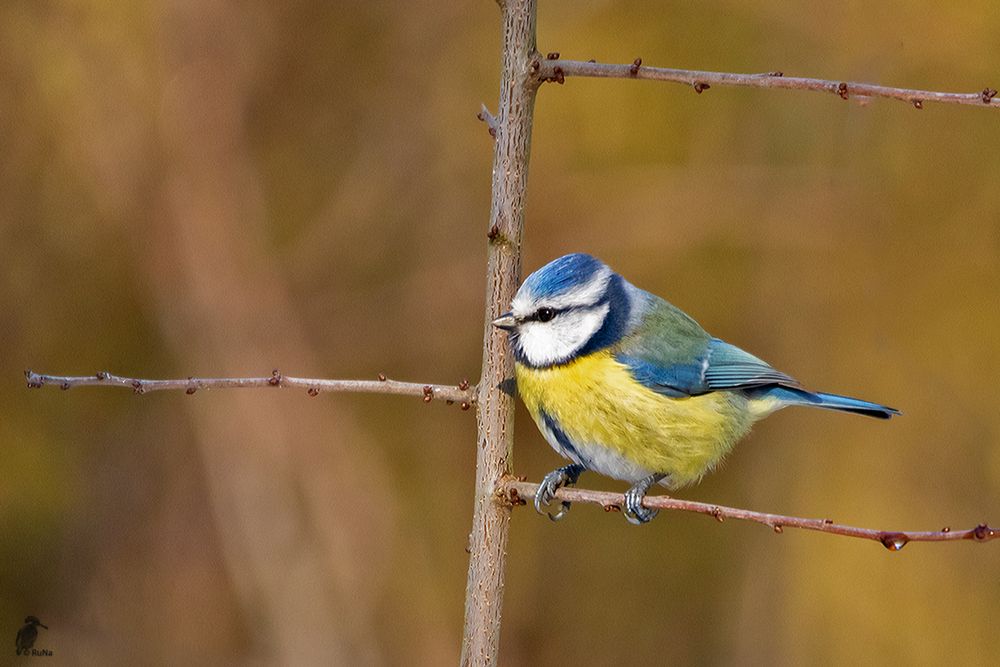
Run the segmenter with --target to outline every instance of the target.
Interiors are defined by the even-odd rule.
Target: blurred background
[[[135,395],[109,388],[26,390],[21,370],[82,375],[104,370],[144,377],[288,374],[452,382],[479,376],[492,143],[476,114],[482,100],[495,110],[499,75],[499,14],[494,3],[165,0],[8,0],[0,6],[0,447],[0,631],[10,642],[27,613],[47,624],[37,643],[70,663],[121,661],[154,664],[452,664],[459,654],[474,474],[475,418],[452,407],[397,397],[230,391]],[[524,272],[569,251],[594,252],[638,285],[674,301],[715,334],[763,357],[811,386],[898,406],[906,416],[887,423],[816,411],[786,411],[759,425],[723,468],[684,497],[889,529],[967,528],[1000,517],[1000,206],[997,111],[927,104],[921,112],[896,101],[848,102],[815,93],[714,88],[702,94],[668,84],[572,79],[543,87],[538,97],[524,244]],[[1000,544],[914,544],[894,554],[873,543],[668,513],[644,529],[583,505],[558,526],[522,508],[513,517],[501,656],[504,664],[663,662],[694,664],[992,663],[1000,626]],[[768,72],[973,92],[1000,82],[1000,14],[993,3],[885,2],[592,2],[541,1],[538,48],[572,58],[742,72]],[[514,470],[535,480],[560,463],[519,406]],[[621,490],[622,484],[590,476],[586,486]]]

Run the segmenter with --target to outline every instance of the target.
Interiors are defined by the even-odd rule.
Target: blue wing
[[[659,393],[674,397],[695,396],[723,389],[749,389],[775,385],[798,389],[801,385],[793,378],[775,369],[762,360],[724,341],[707,337],[694,351],[689,348],[688,360],[680,361],[672,353],[658,354],[647,345],[625,346],[616,354],[616,359],[627,366],[637,381]]]

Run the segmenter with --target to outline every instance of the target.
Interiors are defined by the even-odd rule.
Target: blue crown
[[[561,257],[538,269],[525,280],[523,287],[536,297],[551,297],[560,295],[568,291],[573,287],[590,281],[596,273],[605,266],[601,261],[590,255],[582,253],[573,253]]]

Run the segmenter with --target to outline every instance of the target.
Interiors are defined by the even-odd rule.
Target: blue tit
[[[569,254],[553,261],[531,274],[519,288],[508,312],[492,322],[507,332],[515,360],[517,391],[547,442],[571,463],[545,476],[534,499],[538,512],[551,503],[558,487],[575,484],[581,472],[589,470],[633,484],[625,494],[624,513],[631,523],[640,524],[650,521],[657,512],[642,506],[643,497],[655,483],[674,491],[696,482],[715,468],[757,421],[786,406],[812,406],[886,419],[901,413],[892,408],[850,397],[807,391],[797,380],[737,347],[711,336],[693,319],[667,301],[634,286],[601,261],[587,254]],[[561,518],[569,506],[566,502],[553,518]]]

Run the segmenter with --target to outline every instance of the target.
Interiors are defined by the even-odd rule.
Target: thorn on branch
[[[133,388],[134,393],[140,395],[145,393],[145,390],[141,381],[137,380],[133,380],[131,384]]]
[[[846,82],[840,82],[837,88],[837,92],[841,98],[845,100],[849,99],[848,86]]]
[[[941,532],[946,533],[950,532],[951,530],[950,526],[946,526],[941,529]]]
[[[267,381],[270,386],[280,386],[282,381],[282,377],[281,372],[277,369],[273,369],[271,378]]]
[[[556,66],[553,71],[554,77],[550,80],[562,86],[565,82],[565,78],[563,68]]]
[[[783,526],[780,524],[774,524],[772,528],[775,533],[782,534],[783,532]]]
[[[559,52],[549,52],[546,56],[547,61],[548,60],[557,60],[561,57]]]
[[[110,375],[110,373],[105,371],[101,371],[96,373],[96,378],[101,381],[107,380]]]
[[[986,87],[981,93],[983,104],[991,104],[992,100],[997,94],[998,90],[990,88]]]
[[[783,77],[784,75],[782,71],[771,71],[773,72],[768,72],[767,75],[771,77]]]
[[[919,99],[914,99],[912,103],[914,107],[918,110],[922,110],[923,108],[923,101]]]
[[[43,383],[39,379],[35,379],[34,373],[30,369],[26,369],[24,373],[27,383],[27,388],[32,389],[43,387]]]
[[[467,378],[463,378],[458,384],[458,388],[463,391],[468,390],[470,386],[470,382]]]
[[[701,94],[705,90],[711,87],[709,84],[702,82],[696,82],[692,85],[696,93]]]
[[[642,58],[638,56],[629,67],[629,72],[632,77],[637,76],[642,63]]]
[[[588,60],[585,62],[591,63],[595,63],[597,62],[595,58],[594,60],[593,58]]]
[[[70,384],[68,382],[64,382],[60,385],[60,389],[64,391],[68,390],[70,388]]]
[[[714,507],[711,512],[712,516],[720,523],[724,521],[724,517],[722,515],[722,511],[719,507]]]
[[[192,395],[197,392],[197,387],[192,386],[192,387],[187,388],[185,392],[188,395]]]
[[[433,388],[429,385],[425,385],[423,388],[423,401],[426,403],[430,403],[433,399],[434,395]]]
[[[384,382],[387,381],[387,376],[383,373],[379,373],[377,377],[377,378],[380,382]]]
[[[461,410],[466,411],[470,409],[470,404],[467,402],[463,401],[460,405]]]
[[[496,138],[497,134],[498,124],[495,118],[488,109],[485,104],[481,104],[481,108],[476,117],[487,124],[488,131],[491,137]]]

